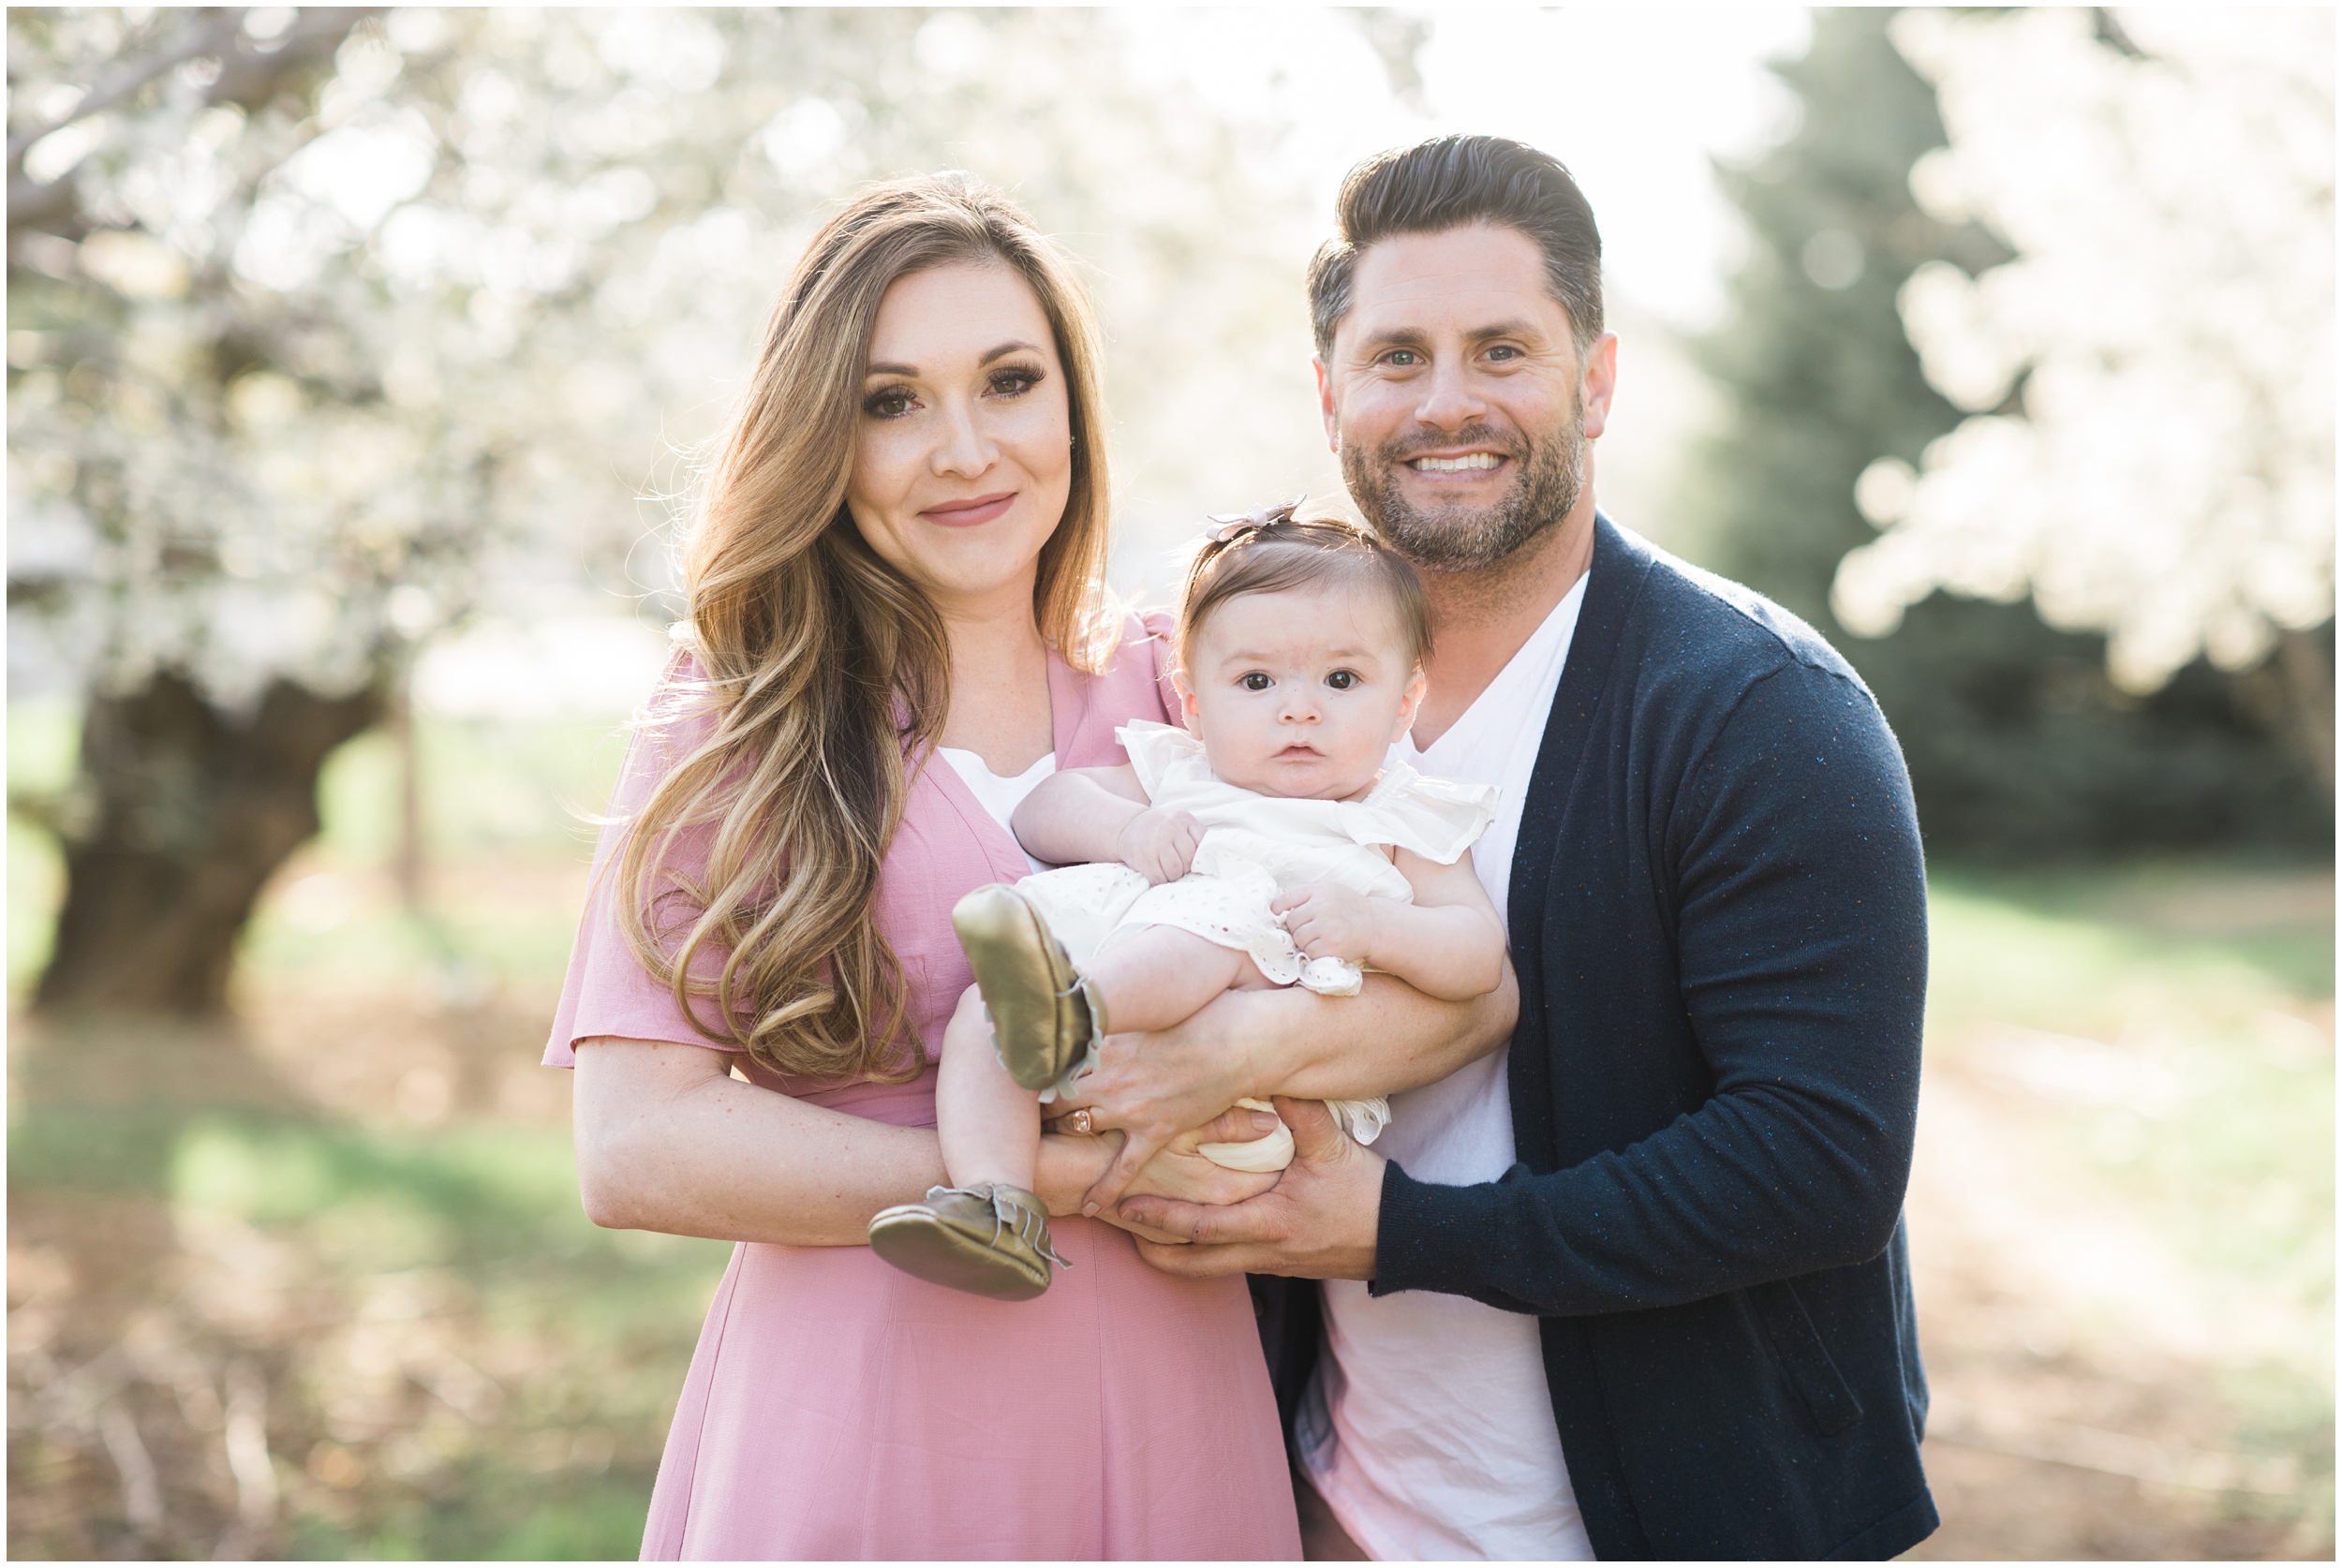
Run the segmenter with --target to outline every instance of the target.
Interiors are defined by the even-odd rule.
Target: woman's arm
[[[578,1041],[573,1105],[574,1137],[585,1211],[597,1225],[730,1240],[808,1246],[864,1245],[869,1220],[882,1207],[916,1200],[946,1178],[934,1130],[898,1127],[810,1104],[730,1077],[730,1053],[697,1045],[615,1039]],[[1112,1139],[1044,1136],[1035,1185],[1053,1215],[1072,1214],[1117,1152]],[[1148,1167],[1143,1186],[1202,1204],[1232,1203],[1259,1190],[1261,1179],[1179,1157],[1176,1147]],[[1190,1143],[1257,1137],[1248,1114],[1239,1110],[1195,1131]]]
[[[1105,1208],[1178,1133],[1244,1098],[1361,1099],[1429,1085],[1498,1048],[1510,1039],[1519,1010],[1519,987],[1508,960],[1495,990],[1465,1001],[1438,1001],[1390,975],[1369,974],[1358,996],[1328,998],[1299,988],[1226,991],[1181,1025],[1151,1035],[1109,1035],[1101,1048],[1098,1068],[1076,1082],[1074,1095],[1058,1102],[1067,1110],[1091,1107],[1096,1126],[1124,1131],[1129,1138],[1108,1173],[1083,1199],[1084,1212]]]
[[[889,1205],[915,1200],[945,1177],[935,1132],[844,1115],[732,1078],[730,1053],[699,1045],[597,1038],[577,1043],[573,1108],[574,1140],[586,1212],[598,1225],[731,1240],[813,1246],[863,1245],[871,1216]]]

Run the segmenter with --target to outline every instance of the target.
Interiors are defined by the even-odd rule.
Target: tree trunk
[[[35,996],[40,1009],[81,1008],[201,1015],[223,1012],[235,947],[262,887],[287,857],[319,830],[316,781],[329,753],[379,718],[384,704],[378,691],[328,700],[285,681],[274,682],[248,720],[215,707],[182,675],[165,673],[130,696],[92,701],[82,743],[84,786],[95,792],[93,821],[66,839],[67,892],[52,958]]]
[[[2285,631],[2280,634],[2278,666],[2288,699],[2290,737],[2297,752],[2309,763],[2331,800],[2335,788],[2335,748],[2333,622],[2318,632]]]
[[[426,901],[426,859],[423,843],[421,759],[414,727],[410,691],[403,682],[389,699],[384,718],[396,750],[398,774],[398,823],[393,856],[394,880],[404,910],[412,917],[423,914]]]

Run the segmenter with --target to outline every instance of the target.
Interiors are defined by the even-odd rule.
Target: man
[[[1900,1219],[1916,1110],[1925,959],[1924,880],[1902,759],[1869,692],[1813,630],[1756,596],[1669,559],[1596,512],[1588,444],[1604,431],[1616,377],[1616,339],[1603,332],[1597,228],[1563,166],[1517,141],[1453,136],[1370,160],[1353,171],[1310,279],[1325,424],[1354,497],[1381,533],[1422,570],[1435,615],[1430,695],[1401,756],[1428,774],[1499,784],[1508,808],[1473,852],[1509,930],[1521,1002],[1510,1046],[1393,1103],[1393,1123],[1372,1150],[1349,1143],[1314,1104],[1281,1101],[1301,1152],[1272,1192],[1224,1209],[1131,1198],[1123,1214],[1193,1243],[1147,1247],[1149,1262],[1177,1274],[1252,1272],[1325,1280],[1287,1287],[1264,1324],[1291,1421],[1312,1554],[1399,1557],[1891,1557],[1937,1523],[1918,1456],[1925,1403]]]

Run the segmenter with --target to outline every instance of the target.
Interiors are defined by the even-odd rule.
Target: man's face
[[[1473,571],[1499,563],[1569,515],[1585,490],[1587,442],[1604,429],[1614,377],[1615,339],[1605,335],[1582,362],[1572,340],[1569,314],[1547,288],[1542,255],[1533,241],[1510,226],[1475,225],[1434,233],[1394,236],[1376,243],[1357,259],[1350,307],[1318,372],[1323,415],[1352,496],[1384,538],[1421,568],[1435,572]]]

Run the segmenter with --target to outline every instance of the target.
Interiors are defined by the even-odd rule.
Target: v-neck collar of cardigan
[[[1508,901],[1510,937],[1517,962],[1535,949],[1546,904],[1546,876],[1555,850],[1558,825],[1581,768],[1595,713],[1608,689],[1614,656],[1625,623],[1655,559],[1650,549],[1597,510],[1591,577],[1527,788],[1510,872]]]

